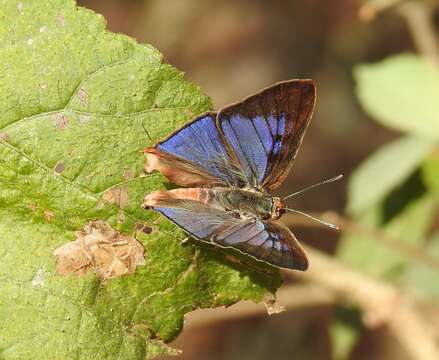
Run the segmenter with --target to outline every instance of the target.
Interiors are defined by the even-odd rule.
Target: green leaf
[[[332,358],[335,360],[346,360],[350,358],[350,354],[352,351],[359,338],[358,332],[353,328],[347,325],[340,322],[332,322],[330,328],[330,334],[332,342]]]
[[[421,163],[426,156],[432,151],[434,146],[432,142],[424,139],[414,137],[406,136],[385,145],[365,160],[355,171],[350,177],[348,187],[348,200],[347,209],[349,213],[358,215],[374,206],[378,203],[393,189],[405,181],[415,170]]]
[[[354,73],[357,84],[357,94],[364,109],[382,125],[401,131],[427,138],[439,140],[439,106],[437,100],[439,96],[439,72],[435,66],[419,56],[407,54],[391,57],[379,63],[368,65],[364,64],[356,67]]]
[[[0,94],[0,316],[0,359],[148,359],[161,353],[173,353],[165,344],[181,332],[184,314],[197,308],[228,305],[243,299],[259,301],[269,292],[274,292],[280,284],[279,273],[271,268],[250,267],[230,262],[226,253],[190,246],[182,247],[180,242],[185,236],[181,230],[157,214],[140,208],[144,194],[167,185],[160,174],[144,176],[142,148],[150,144],[143,130],[142,122],[156,141],[195,116],[211,108],[211,101],[197,87],[187,82],[179,71],[164,63],[160,54],[152,47],[137,44],[127,37],[106,32],[104,19],[90,11],[78,7],[70,0],[23,1],[3,0],[0,7]],[[102,264],[96,263],[75,269],[87,273],[84,277],[62,276],[56,272],[55,250],[92,230],[103,236],[96,223],[122,241],[113,248],[138,240],[145,252],[140,254],[134,274],[122,276],[105,276],[101,282],[91,270]],[[126,269],[118,262],[107,274]],[[109,243],[102,242],[96,249],[101,252]],[[131,259],[133,255],[128,250],[122,259]]]
[[[331,338],[332,358],[335,360],[341,360],[350,359],[352,351],[360,338],[363,331],[363,327],[360,310],[344,305],[336,305],[333,310],[333,318],[330,324],[329,333]]]
[[[383,240],[367,232],[356,229],[342,236],[337,249],[337,257],[351,266],[374,276],[381,277],[391,281],[397,281],[401,276],[412,259],[404,251],[400,251],[397,245],[387,243]],[[431,194],[427,193],[411,202],[390,221],[383,225],[383,212],[384,204],[374,207],[354,220],[361,229],[379,229],[385,236],[401,243],[413,246],[423,246],[426,237],[426,233],[435,219],[435,215],[438,208],[438,202]]]

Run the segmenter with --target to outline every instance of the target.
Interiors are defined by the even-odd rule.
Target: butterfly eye
[[[278,211],[279,217],[286,213],[287,212],[286,208],[278,208]]]
[[[287,211],[285,205],[281,199],[276,197],[274,198],[273,199],[273,204],[271,218],[275,220],[278,219]]]
[[[239,219],[241,218],[240,214],[238,212],[234,211],[232,213],[234,218]]]

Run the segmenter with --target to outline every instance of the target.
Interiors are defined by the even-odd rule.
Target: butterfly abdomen
[[[176,188],[178,189],[170,190],[169,193],[172,194],[176,198],[182,200],[190,200],[197,201],[201,203],[206,204],[211,200],[212,196],[209,190],[208,189],[200,188]]]
[[[144,200],[144,207],[167,206],[172,206],[177,201],[184,200],[182,201],[188,200],[202,203],[203,204],[207,204],[211,202],[212,198],[211,190],[202,188],[179,188],[167,191],[163,190],[153,192],[147,195]]]

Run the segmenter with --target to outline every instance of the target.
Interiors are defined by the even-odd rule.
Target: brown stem
[[[365,21],[370,21],[380,12],[392,8],[404,18],[410,30],[415,45],[419,53],[434,64],[439,66],[439,46],[432,18],[434,9],[437,8],[437,0],[426,1],[412,0],[408,1],[398,0],[370,0],[360,7],[359,14],[360,18]]]
[[[326,212],[319,214],[311,214],[314,216],[323,218],[339,226],[341,231],[354,234],[365,235],[373,239],[379,240],[380,242],[412,259],[416,259],[422,263],[430,266],[439,272],[439,259],[429,254],[423,249],[403,242],[389,236],[382,230],[365,227],[358,224],[334,212]],[[298,223],[294,215],[286,215],[286,225],[297,226]],[[300,222],[301,225],[312,226],[322,226],[319,224],[315,224],[307,220],[306,222]]]
[[[396,5],[403,0],[369,0],[362,5],[359,10],[359,15],[361,19],[365,21],[369,21],[373,19],[378,13],[383,11]]]
[[[415,307],[414,300],[407,295],[404,295],[395,287],[352,270],[340,264],[321,252],[307,247],[307,252],[310,258],[310,269],[304,273],[291,271],[285,272],[288,276],[316,285],[320,285],[324,288],[329,290],[342,302],[352,303],[363,310],[365,324],[371,326],[386,325],[395,337],[407,351],[413,359],[439,360],[439,349],[436,343],[433,321],[429,323],[422,318]]]
[[[407,23],[413,38],[413,40],[419,52],[427,59],[439,67],[439,45],[432,19],[432,15],[433,5],[426,1],[407,1],[398,6],[397,10],[400,15],[405,19]]]
[[[363,320],[367,326],[386,326],[413,359],[432,360],[439,360],[439,350],[436,340],[435,323],[434,319],[426,319],[422,317],[415,303],[415,299],[403,293],[396,287],[353,270],[339,263],[327,255],[317,250],[307,247],[306,251],[310,258],[310,269],[305,272],[283,270],[282,274],[302,283],[289,285],[278,292],[278,301],[288,308],[292,308],[321,305],[328,305],[336,302],[353,304],[361,309],[364,315]],[[199,310],[187,315],[187,326],[191,328],[224,321],[245,318],[267,312],[263,306],[246,302],[242,302],[226,309],[222,308],[211,310]]]

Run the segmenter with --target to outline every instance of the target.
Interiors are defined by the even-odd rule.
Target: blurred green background
[[[94,10],[106,17],[110,31],[125,33],[160,50],[168,62],[185,72],[188,80],[197,83],[211,97],[216,108],[238,100],[266,86],[281,80],[296,78],[313,78],[318,86],[317,108],[292,172],[278,195],[284,195],[323,179],[342,173],[346,176],[342,181],[291,199],[291,207],[314,213],[341,226],[341,232],[336,232],[292,215],[283,218],[302,242],[324,251],[328,256],[321,259],[310,255],[311,267],[309,274],[285,274],[284,290],[279,295],[279,304],[286,306],[286,312],[268,317],[263,308],[244,303],[225,309],[189,313],[184,332],[171,345],[183,350],[180,359],[226,360],[243,359],[438,359],[439,321],[439,70],[439,52],[438,47],[439,11],[436,1],[279,0],[275,1],[251,0],[228,1],[200,0],[81,0],[78,4]]]

